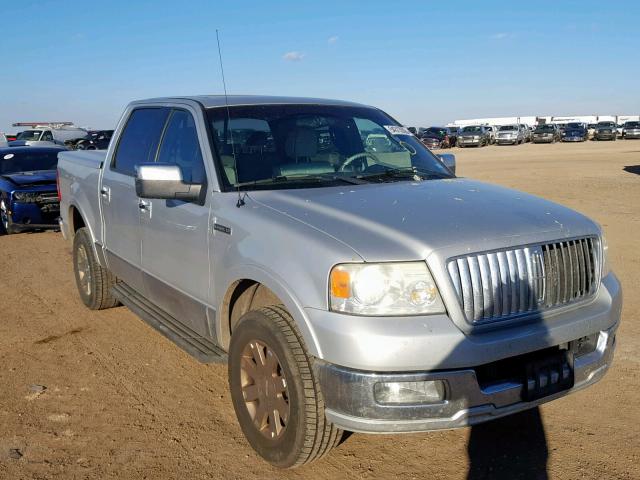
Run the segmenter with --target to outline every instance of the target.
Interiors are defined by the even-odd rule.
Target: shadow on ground
[[[468,443],[469,469],[467,480],[494,479],[521,479],[544,480],[548,479],[547,469],[548,451],[546,436],[539,408],[535,408],[520,413],[485,423],[472,427]]]
[[[627,172],[635,174],[640,175],[640,165],[633,165],[631,166],[626,166],[622,169]]]

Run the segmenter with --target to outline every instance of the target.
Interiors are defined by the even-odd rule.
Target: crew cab
[[[58,228],[59,207],[56,184],[56,175],[57,155],[65,148],[25,147],[6,147],[0,149],[0,233],[11,234],[27,230],[40,229],[53,229]]]
[[[127,106],[107,151],[61,152],[58,166],[62,233],[73,242],[72,258],[80,299],[91,309],[110,308],[122,303],[201,362],[228,362],[230,396],[240,425],[250,445],[266,460],[279,467],[296,467],[323,456],[339,443],[344,431],[372,433],[418,432],[467,426],[528,409],[590,385],[602,378],[612,361],[622,304],[621,287],[607,260],[607,245],[599,225],[581,214],[541,198],[454,175],[452,156],[436,158],[409,130],[378,108],[342,101],[280,97],[200,96],[136,101]]]

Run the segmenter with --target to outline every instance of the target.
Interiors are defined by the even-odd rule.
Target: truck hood
[[[19,173],[7,174],[2,175],[2,177],[11,182],[16,186],[23,187],[32,185],[55,184],[56,182],[56,174],[55,170],[41,170],[43,171],[20,172]]]
[[[460,252],[479,251],[597,233],[600,229],[592,221],[577,212],[538,197],[513,190],[468,179],[453,179],[387,183],[311,189],[268,191],[256,191],[249,193],[252,199],[289,217],[309,225],[347,244],[366,261],[405,261],[427,258],[434,250],[459,246]]]

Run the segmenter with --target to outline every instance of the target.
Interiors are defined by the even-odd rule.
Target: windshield
[[[552,132],[555,130],[554,129],[553,125],[546,124],[544,125],[540,125],[536,127],[535,132]]]
[[[640,122],[626,122],[624,126],[626,128],[640,128]]]
[[[514,125],[508,125],[504,126],[501,126],[499,130],[502,131],[513,131],[518,129],[518,127]]]
[[[39,141],[42,131],[36,130],[25,130],[27,131],[20,132],[17,136],[17,140],[34,141]]]
[[[568,123],[566,126],[566,128],[575,129],[579,129],[583,128],[583,124],[579,123]]]
[[[55,170],[57,166],[57,150],[49,150],[43,151],[36,147],[30,147],[34,149],[27,152],[14,152],[7,153],[6,148],[0,155],[0,175],[41,170]]]
[[[448,169],[411,133],[381,111],[373,108],[320,105],[257,105],[228,107],[230,121],[225,108],[208,109],[208,117],[212,127],[213,137],[226,187],[250,188],[288,188],[313,187],[344,183],[365,183],[359,180],[372,174],[390,171],[409,170],[417,173],[404,176],[411,179],[416,175],[427,177],[431,175],[439,178],[452,176]],[[388,181],[404,179],[399,174]]]
[[[611,122],[600,122],[596,125],[599,127],[603,127],[610,128],[616,127],[615,123]]]
[[[480,126],[467,126],[462,129],[462,132],[480,132],[482,131],[482,127]]]

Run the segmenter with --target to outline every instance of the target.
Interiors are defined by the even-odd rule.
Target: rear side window
[[[132,112],[121,136],[111,168],[123,174],[135,176],[135,166],[140,163],[153,162],[158,146],[159,140],[169,112],[168,108],[140,108]]]
[[[168,163],[178,165],[182,172],[183,179],[188,183],[204,184],[206,178],[205,169],[194,119],[192,115],[188,112],[183,110],[174,110],[171,115],[164,135],[162,141],[157,161],[161,163]]]

